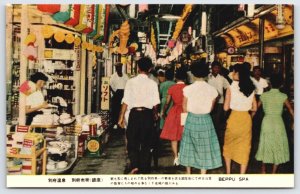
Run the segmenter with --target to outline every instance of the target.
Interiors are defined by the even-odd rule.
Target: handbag
[[[181,126],[184,126],[185,124],[188,113],[181,113]]]

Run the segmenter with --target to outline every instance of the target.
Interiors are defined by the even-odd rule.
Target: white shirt
[[[122,76],[123,77],[119,77],[116,71],[111,77],[110,80],[110,85],[113,91],[117,91],[119,89],[123,90],[125,87],[127,80],[129,79],[127,75],[123,73]]]
[[[252,104],[255,92],[254,92],[248,97],[247,97],[241,92],[238,84],[240,83],[236,81],[233,81],[230,87],[231,94],[230,105],[230,109],[238,111],[248,111],[252,108]]]
[[[264,91],[265,90],[263,89],[268,87],[268,83],[266,79],[262,78],[258,79],[260,80],[258,81],[253,77],[251,77],[251,79],[256,88],[255,92],[257,95],[261,95]]]
[[[184,96],[187,98],[187,111],[196,114],[206,114],[211,112],[212,104],[213,100],[218,96],[218,93],[216,89],[204,81],[195,81],[194,83],[184,88],[183,91]]]
[[[34,92],[33,93],[26,97],[26,106],[31,106],[29,107],[34,108],[42,104],[43,104],[44,100],[45,102],[43,94],[41,90],[38,90]]]
[[[125,87],[123,100],[122,101],[130,107],[134,108],[135,107],[143,107],[151,109],[156,105],[160,103],[158,88],[158,85],[146,75],[144,74],[139,74],[139,75],[135,77],[128,80]]]
[[[190,72],[192,71],[187,71],[187,82],[190,84],[194,82],[193,78],[194,80],[193,76],[194,77],[192,73]]]
[[[152,80],[157,84],[159,84],[159,80],[152,74],[151,73],[148,75],[151,80]]]
[[[215,88],[218,92],[218,93],[220,96],[219,101],[218,99],[218,103],[224,103],[224,89],[228,89],[226,88],[230,86],[229,82],[221,75],[219,73],[216,77],[211,74],[208,77],[208,84],[209,84]]]

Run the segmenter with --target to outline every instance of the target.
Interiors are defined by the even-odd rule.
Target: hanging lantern
[[[65,36],[65,40],[68,44],[72,44],[73,43],[75,39],[73,35],[74,34],[69,33]]]
[[[51,26],[45,25],[47,26],[43,26],[41,30],[42,30],[42,33],[43,37],[47,39],[52,37],[54,33],[53,28]]]
[[[139,49],[138,48],[138,44],[136,43],[131,43],[131,45],[129,46],[134,47],[135,50]]]
[[[135,50],[136,52],[135,47],[131,46],[130,46],[128,48],[128,54],[135,54]]]
[[[134,4],[130,4],[129,9],[129,17],[131,18],[135,18],[136,10],[135,6],[136,8],[136,5]]]
[[[170,49],[173,49],[175,47],[176,43],[176,41],[172,39],[170,40],[169,40],[167,44]]]
[[[74,41],[75,46],[79,46],[81,43],[81,38],[80,37],[76,37]]]
[[[75,5],[71,5],[70,12],[70,19],[64,23],[67,25],[70,26],[72,26],[72,27],[77,25],[79,23],[80,13],[81,5],[79,4],[73,4]]]
[[[38,4],[37,7],[38,10],[48,14],[53,14],[59,12],[60,10],[61,5],[59,4]]]
[[[201,27],[201,35],[205,36],[207,32],[207,29],[206,31],[207,27],[207,16],[206,12],[202,12]]]
[[[24,43],[25,45],[29,45],[30,43],[34,43],[36,40],[36,36],[33,34],[31,33],[28,35],[27,36],[25,39]]]
[[[65,39],[65,34],[63,32],[59,31],[54,34],[54,39],[59,43],[63,42]]]
[[[139,12],[143,12],[148,11],[148,4],[139,4]]]
[[[256,4],[248,4],[247,7],[247,17],[250,18],[254,17],[255,5]]]
[[[93,49],[93,45],[94,47],[93,43],[88,43],[87,51],[88,49],[88,51],[92,51]]]
[[[239,4],[238,7],[238,11],[245,11],[245,4]]]
[[[283,6],[284,5],[281,4],[277,5],[277,11],[276,24],[276,28],[280,30],[284,29],[285,27],[285,23],[286,23],[284,18],[283,11]]]
[[[35,47],[33,43],[30,43],[25,49],[23,54],[29,59],[27,60],[35,61],[37,58],[38,53],[37,48],[38,47]]]
[[[70,19],[71,7],[71,5],[66,4],[62,4],[60,8],[60,11],[56,13],[53,15],[52,16],[52,17],[56,22],[60,23],[64,23]]]

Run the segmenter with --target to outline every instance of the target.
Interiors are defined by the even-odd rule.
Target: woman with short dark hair
[[[194,62],[191,66],[191,71],[195,78],[195,82],[183,89],[183,93],[184,97],[183,102],[183,112],[188,113],[185,123],[183,134],[180,147],[179,162],[181,165],[186,166],[186,173],[191,174],[191,167],[199,169],[201,174],[206,174],[207,170],[217,168],[222,166],[220,147],[210,113],[215,103],[218,93],[216,89],[208,84],[205,80],[209,72],[209,66],[203,61],[201,62]]]
[[[183,89],[186,85],[185,86],[186,75],[186,71],[182,68],[177,69],[175,76],[176,82],[176,83],[168,89],[168,93],[164,107],[163,106],[162,117],[164,118],[166,117],[165,123],[163,127],[163,129],[160,135],[160,138],[170,140],[171,142],[171,146],[174,156],[174,160],[173,164],[177,166],[178,164],[179,166],[178,155],[178,143],[181,139],[182,138],[183,126],[181,126],[180,119],[182,111],[183,93]],[[173,104],[168,114],[166,113],[168,109],[170,106],[171,102],[173,102]]]
[[[48,81],[48,77],[44,74],[40,72],[34,73],[36,74],[31,75],[30,80],[31,81],[36,84],[36,91],[26,97],[26,105],[25,110],[27,118],[26,119],[26,125],[30,125],[33,119],[33,117],[39,114],[43,114],[42,113],[41,109],[46,108],[48,108],[48,103],[44,100],[44,96],[42,92],[42,90],[44,86],[46,81]]]

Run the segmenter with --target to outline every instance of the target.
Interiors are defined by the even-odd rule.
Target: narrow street
[[[111,135],[109,141],[105,147],[101,157],[97,158],[84,157],[79,159],[74,167],[69,174],[74,174],[78,175],[83,174],[127,174],[128,172],[129,161],[127,157],[125,145],[125,135],[124,131],[116,130],[111,130]],[[173,159],[170,144],[168,141],[162,141],[161,142],[159,158],[158,164],[158,168],[154,168],[153,161],[152,164],[152,174],[185,174],[185,167],[181,166],[173,166]],[[257,147],[257,143],[253,144],[248,171],[249,174],[260,174],[260,163],[254,159],[254,155],[256,151]],[[293,173],[293,150],[291,150],[291,161],[279,167],[278,173]],[[217,169],[209,170],[207,174],[225,174],[225,165],[223,160],[223,166]],[[239,173],[239,165],[233,162],[232,167],[232,173]],[[193,173],[198,173],[198,169],[193,169]],[[271,166],[269,166],[267,171],[271,171]],[[290,137],[293,134],[289,134]]]

